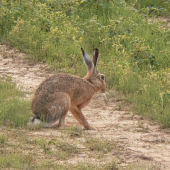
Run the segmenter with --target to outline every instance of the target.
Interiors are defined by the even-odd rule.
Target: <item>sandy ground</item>
[[[170,18],[162,17],[158,17],[160,18],[149,18],[148,21],[149,23],[156,22],[162,22],[162,27],[170,28]]]
[[[157,124],[146,119],[138,115],[134,115],[130,108],[128,103],[123,100],[123,96],[116,92],[112,92],[109,96],[109,100],[107,99],[105,94],[96,95],[90,104],[83,111],[88,121],[92,126],[96,127],[96,131],[86,131],[93,137],[101,137],[109,139],[112,139],[117,142],[119,147],[124,149],[123,150],[120,155],[121,163],[120,163],[122,167],[126,167],[128,163],[137,164],[151,165],[156,169],[165,169],[170,170],[170,129],[163,129]],[[14,49],[8,47],[4,45],[0,45],[0,76],[11,76],[18,84],[18,86],[22,86],[30,98],[37,87],[46,77],[50,76],[49,67],[47,64],[29,64],[24,58],[25,55]],[[45,129],[43,130],[30,132],[30,135],[48,135],[49,132],[57,136],[57,129]],[[66,119],[67,126],[76,126],[80,127],[80,125],[74,117],[69,113]],[[75,158],[78,160],[85,159],[86,155],[81,158]]]

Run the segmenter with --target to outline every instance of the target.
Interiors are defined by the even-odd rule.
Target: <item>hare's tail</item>
[[[35,128],[40,126],[43,127],[50,128],[48,127],[52,127],[57,123],[53,122],[49,123],[41,121],[40,117],[36,116],[34,117],[30,117],[28,122],[27,125],[29,128]]]
[[[28,122],[27,125],[29,128],[35,128],[39,126],[40,126],[41,122],[42,123],[40,119],[41,118],[34,116],[36,117],[30,117]]]
[[[29,121],[33,122],[35,121],[37,120],[35,119],[40,120],[40,117],[38,116],[33,116],[35,117],[31,117]]]

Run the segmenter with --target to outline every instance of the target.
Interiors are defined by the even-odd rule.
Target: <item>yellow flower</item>
[[[81,4],[85,2],[84,0],[83,0],[79,3]]]

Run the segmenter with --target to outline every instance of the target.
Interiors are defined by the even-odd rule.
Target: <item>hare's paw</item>
[[[92,126],[90,124],[89,126],[84,128],[87,130],[95,130],[97,129]]]

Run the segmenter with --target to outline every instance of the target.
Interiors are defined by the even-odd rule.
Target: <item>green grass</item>
[[[47,130],[46,129],[29,131],[31,130],[24,128],[17,127],[19,128],[0,127],[0,169],[21,169],[42,170],[50,169],[73,170],[121,170],[125,169],[129,170],[133,169],[137,169],[141,170],[146,169],[160,169],[160,165],[155,165],[156,163],[151,160],[144,160],[139,158],[135,158],[134,161],[128,161],[131,160],[131,156],[126,159],[127,153],[126,149],[118,142],[111,139],[107,139],[103,137],[96,136],[96,133],[92,134],[87,131],[84,131],[83,136],[79,137],[79,136],[73,138],[70,133],[66,133],[67,129],[59,131],[55,129]]]
[[[108,169],[113,169],[117,170],[118,168],[115,157],[110,158],[112,159],[106,159],[97,158],[96,155],[101,153],[98,149],[90,150],[86,146],[86,140],[80,140],[80,141],[75,138],[74,139],[68,134],[63,131],[61,137],[58,136],[57,139],[55,134],[46,133],[43,136],[39,135],[34,135],[34,131],[32,132],[27,129],[15,128],[16,129],[6,128],[6,131],[2,131],[0,135],[0,144],[1,148],[0,153],[0,169],[60,169],[67,170],[65,169],[74,170],[83,169],[92,170],[99,169],[103,170]],[[86,155],[86,158],[82,160],[83,159],[78,160],[76,159],[82,158],[81,154]],[[87,156],[89,158],[93,157],[94,162],[87,160]],[[107,145],[112,144],[113,141],[108,141]],[[83,146],[83,147],[78,148],[77,144]],[[86,135],[82,138],[86,139],[88,138]],[[99,139],[100,142],[101,144],[103,139]],[[49,136],[46,134],[50,134]],[[102,157],[108,157],[107,156]]]
[[[133,7],[152,16],[154,15],[159,16],[169,17],[170,13],[170,1],[168,0],[134,0],[136,1],[132,0],[125,0],[127,3],[133,5]]]
[[[102,138],[89,137],[89,133],[84,132],[84,136],[79,140],[81,138],[72,138],[69,133],[61,132],[61,136],[48,132],[47,131],[40,135],[36,133],[40,131],[29,131],[28,129],[18,128],[13,129],[5,127],[7,128],[0,133],[0,139],[5,139],[5,142],[0,142],[0,169],[29,169],[34,170],[44,169],[42,170],[49,169],[74,170],[110,170],[137,169],[141,170],[146,169],[160,169],[160,166],[156,167],[153,162],[148,160],[143,162],[139,159],[137,163],[133,162],[129,162],[124,159],[127,153],[116,141],[112,140],[108,140],[102,137]],[[125,163],[127,165],[122,167]]]
[[[6,135],[2,134],[2,136],[0,133],[0,145],[4,145],[6,143],[7,139]]]
[[[0,1],[0,38],[2,42],[7,43],[18,48],[23,51],[32,54],[31,60],[39,62],[48,62],[56,72],[67,72],[81,76],[85,76],[87,68],[83,62],[80,48],[84,47],[87,52],[91,55],[94,48],[99,48],[101,54],[98,67],[100,71],[106,75],[108,82],[108,88],[115,89],[123,92],[129,102],[133,102],[135,105],[136,112],[159,122],[165,127],[170,127],[170,108],[169,104],[170,98],[170,80],[169,76],[170,66],[170,39],[169,29],[164,27],[162,22],[152,23],[148,23],[148,14],[138,11],[130,9],[129,5],[125,1],[97,0],[76,0],[68,1],[42,0],[36,1],[32,0],[16,1],[12,0],[8,1]],[[139,7],[139,1],[136,1],[136,2]]]
[[[88,140],[87,138],[86,145],[89,149],[93,151],[94,150],[98,151],[102,151],[103,153],[107,153],[112,151],[114,149],[115,151],[116,147],[115,142],[113,140],[101,139],[93,138],[89,138]]]
[[[79,152],[79,150],[76,145],[71,144],[67,142],[61,141],[55,141],[57,142],[53,141],[52,144],[54,144],[57,148],[58,150],[59,148],[59,152],[64,152],[70,155],[71,156],[75,155],[73,154],[78,154]]]
[[[83,136],[83,129],[82,129],[78,127],[71,127],[67,128],[64,132],[70,135],[71,138],[78,138]]]
[[[31,114],[30,107],[30,101],[22,100],[23,96],[24,98],[24,93],[16,88],[16,83],[12,82],[11,78],[0,78],[0,125],[4,125],[12,127],[25,126]]]

